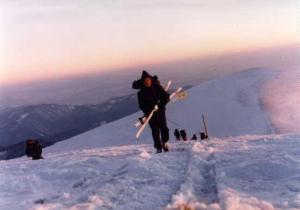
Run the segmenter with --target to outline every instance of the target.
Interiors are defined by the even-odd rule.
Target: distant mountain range
[[[122,97],[114,98],[102,104],[94,105],[65,105],[47,104],[13,107],[0,110],[0,159],[8,159],[24,155],[26,138],[27,139],[31,138],[40,140],[43,146],[47,146],[59,141],[66,139],[86,131],[123,117],[135,112],[139,110],[137,104],[136,93]]]

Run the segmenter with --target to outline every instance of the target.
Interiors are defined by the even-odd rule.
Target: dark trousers
[[[161,149],[162,147],[162,143],[166,143],[169,139],[169,130],[167,126],[165,111],[165,109],[159,109],[159,110],[155,112],[149,122],[150,127],[152,131],[152,134],[154,142],[154,147],[157,149]]]

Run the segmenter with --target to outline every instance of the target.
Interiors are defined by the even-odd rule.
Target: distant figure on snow
[[[174,137],[175,136],[177,141],[180,141],[180,133],[178,129],[175,129],[174,133]]]
[[[190,139],[193,140],[197,140],[197,138],[196,134],[193,134],[192,138]]]
[[[187,141],[187,135],[185,129],[181,129],[183,130],[180,130],[180,134],[182,139],[184,140],[182,141]]]
[[[158,80],[157,76],[152,76],[145,71],[143,71],[142,74],[141,79],[133,82],[132,87],[135,89],[139,89],[138,94],[138,101],[140,109],[141,109],[146,117],[149,116],[155,105],[158,105],[158,110],[154,112],[152,117],[149,122],[150,127],[152,131],[152,134],[154,142],[154,146],[157,150],[157,153],[161,153],[163,149],[166,153],[169,149],[167,143],[169,139],[169,130],[167,126],[165,111],[165,107],[169,100],[169,95],[160,84],[159,80]]]
[[[200,136],[201,140],[207,139],[208,137],[204,132],[200,132]]]

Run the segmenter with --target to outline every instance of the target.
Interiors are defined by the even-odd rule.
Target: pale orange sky
[[[174,0],[156,1],[131,0],[125,1],[118,0],[114,1],[53,0],[37,1],[39,0],[18,1],[2,0],[0,6],[0,84],[5,84],[74,75],[127,67],[195,57],[202,57],[283,45],[292,45],[298,43],[297,30],[297,0],[268,0],[264,1],[226,0],[188,0],[183,2]]]

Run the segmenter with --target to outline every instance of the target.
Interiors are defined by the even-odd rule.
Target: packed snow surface
[[[255,136],[251,135],[222,139],[214,138],[207,141],[173,142],[169,153],[155,154],[151,145],[145,144],[69,151],[45,154],[45,160],[33,161],[24,157],[8,161],[0,161],[0,187],[0,209],[133,209],[179,209],[185,205],[193,209],[210,209],[214,210],[225,209],[235,210],[246,209],[261,209],[265,210],[282,209],[300,209],[300,141],[300,135],[269,135]]]

